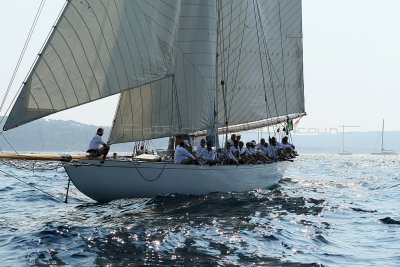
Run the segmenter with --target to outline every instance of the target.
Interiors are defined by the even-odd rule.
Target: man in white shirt
[[[198,157],[203,160],[208,164],[211,166],[211,165],[215,165],[217,162],[217,156],[215,150],[213,150],[212,146],[212,142],[210,141],[207,142],[207,147],[203,149],[201,154]]]
[[[185,149],[185,144],[182,140],[179,145],[179,146],[176,147],[174,157],[174,163],[177,164],[191,164],[196,158],[190,153]]]
[[[103,141],[101,137],[103,135],[104,131],[104,129],[99,127],[95,135],[90,142],[89,147],[90,148],[86,151],[91,155],[89,156],[97,157],[103,155],[103,161],[105,160],[108,153],[110,149],[110,146]]]
[[[242,141],[239,141],[239,149],[240,157],[239,161],[244,163],[247,164],[255,162],[255,160],[252,154],[249,150],[250,146],[250,143],[248,142],[245,147],[244,144]]]
[[[239,157],[239,152],[238,141],[236,140],[233,141],[234,145],[232,146],[231,146],[229,141],[227,144],[228,152],[227,156],[228,158],[228,162],[229,164],[233,164],[238,165],[239,163],[238,159]]]
[[[265,141],[265,140],[263,137],[261,140],[260,138],[260,143],[256,145],[256,147],[263,155],[267,155],[268,145]]]
[[[205,148],[206,141],[205,139],[201,139],[200,144],[201,145],[197,146],[196,155],[198,158],[202,153],[202,152]],[[211,140],[210,142],[212,142]]]

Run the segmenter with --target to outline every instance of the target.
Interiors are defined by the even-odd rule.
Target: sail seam
[[[133,70],[135,74],[135,77],[139,76],[137,74],[136,67],[134,63],[134,61],[129,44],[126,33],[125,32],[121,18],[116,2],[114,2],[114,3],[118,18],[121,28],[126,44],[128,49],[127,49],[131,59],[132,63]],[[130,87],[129,75],[127,74],[128,83],[128,87]]]
[[[58,52],[50,42],[50,46],[53,50],[57,56],[60,61],[61,64],[67,77],[69,82],[71,85],[72,90],[75,96],[77,103],[80,104],[79,100],[77,95],[73,84],[69,74]]]
[[[48,68],[49,71],[53,78],[55,83],[57,86],[58,90],[60,93],[62,99],[64,103],[65,107],[67,107],[67,104],[64,96],[57,80],[54,75],[53,71],[48,64],[45,58],[43,56],[42,59],[45,64]],[[47,91],[47,90],[45,87],[44,89]]]
[[[115,73],[119,89],[119,91],[122,91],[120,82],[118,74],[116,70],[115,64],[109,47],[107,43],[106,36],[105,38],[104,32],[101,25],[96,13],[94,11],[91,7],[90,9],[94,17],[97,22],[98,26],[104,41],[105,46],[110,58],[111,65]],[[108,87],[109,93],[112,94],[111,89],[112,88]],[[92,68],[90,64],[89,62],[90,67]]]
[[[74,54],[72,51],[70,46],[61,32],[57,30],[57,31],[60,35],[71,54],[71,56],[75,64],[76,68],[77,69],[82,80],[83,84],[85,88],[85,90],[88,96],[89,101],[91,101],[92,100],[90,95],[84,78],[83,77],[81,70],[79,67]]]
[[[71,27],[71,28],[74,32],[82,48],[82,52],[84,53],[86,60],[91,71],[97,86],[98,91],[100,98],[101,96],[99,84],[97,80],[96,75],[94,73],[93,69],[91,65],[85,49],[85,47],[82,42],[82,41],[79,36],[75,29],[72,25],[71,23],[67,17],[65,17],[65,19]],[[78,67],[79,69],[79,66]]]
[[[49,100],[51,106],[53,110],[57,110],[54,107],[53,103],[49,95],[48,94],[48,93],[45,86],[44,85],[38,74],[35,71],[34,76],[35,74],[41,84]],[[32,95],[32,92],[29,93]]]

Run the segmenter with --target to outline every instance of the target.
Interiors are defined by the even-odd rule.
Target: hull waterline
[[[142,163],[126,161],[106,161],[102,164],[97,160],[85,160],[77,162],[73,162],[64,166],[67,173],[76,188],[89,197],[98,202],[106,202],[117,199],[126,198],[134,198],[151,197],[173,193],[197,195],[205,194],[215,192],[237,192],[260,188],[267,188],[272,186],[279,182],[288,163],[286,162],[281,162],[270,164],[233,166],[229,165],[210,166],[206,165],[201,166],[193,165],[180,165],[164,163]]]

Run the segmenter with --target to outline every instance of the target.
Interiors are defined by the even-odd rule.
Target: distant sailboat
[[[381,145],[380,152],[374,152],[370,154],[375,155],[398,155],[395,151],[391,150],[388,150],[384,149],[384,144],[383,146],[384,140],[384,118],[383,121],[382,128],[381,141]]]
[[[348,126],[342,125],[339,127],[342,127],[342,151],[337,154],[342,155],[352,155],[352,153],[348,151],[345,150],[345,135],[344,128],[347,127],[359,127],[357,126]]]

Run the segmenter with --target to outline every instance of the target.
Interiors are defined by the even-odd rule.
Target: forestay
[[[128,0],[109,1],[89,0],[85,1],[71,0],[67,4],[56,25],[24,84],[4,127],[7,130],[50,114],[96,100],[170,76],[174,73],[175,50],[174,46],[180,10],[180,0],[156,1]]]

